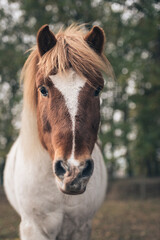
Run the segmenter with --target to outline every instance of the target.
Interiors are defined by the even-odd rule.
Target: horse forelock
[[[101,72],[104,72],[110,75],[112,74],[110,64],[106,57],[102,54],[101,56],[96,53],[87,43],[84,39],[85,33],[80,26],[73,25],[64,30],[61,29],[56,35],[57,42],[54,47],[41,57],[39,55],[37,50],[37,46],[31,49],[31,53],[28,58],[23,68],[21,78],[24,82],[24,101],[28,102],[32,107],[36,107],[36,83],[35,83],[37,75],[44,79],[51,75],[59,73],[60,74],[66,74],[68,69],[71,68],[79,75],[87,80],[88,84],[94,88],[98,87],[103,88],[103,84],[104,84]]]

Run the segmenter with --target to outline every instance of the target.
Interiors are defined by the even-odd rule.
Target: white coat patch
[[[79,165],[79,161],[75,160],[74,156],[75,148],[75,118],[78,108],[78,99],[80,90],[83,88],[86,82],[86,81],[79,76],[72,70],[71,69],[67,75],[51,75],[50,78],[52,81],[55,87],[60,91],[63,96],[71,118],[72,124],[73,140],[71,156],[68,160],[69,163],[75,166],[77,166]]]

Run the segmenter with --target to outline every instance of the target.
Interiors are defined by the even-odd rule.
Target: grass
[[[138,200],[136,201],[131,200],[127,201],[123,201],[115,200],[117,201],[106,200],[99,212],[97,214],[93,221],[92,240],[152,240],[150,239],[159,240],[160,238],[160,208],[159,199],[155,200],[150,200],[142,201]]]
[[[20,220],[19,216],[18,216],[9,204],[4,195],[2,189],[0,192],[0,240],[18,240],[18,227]]]
[[[103,205],[96,215],[93,221],[92,240],[152,240],[150,239],[159,240],[160,238],[160,199],[152,199],[143,201],[139,200],[133,201],[135,200],[116,200],[106,199]],[[18,227],[20,220],[18,216],[10,206],[7,201],[1,190],[0,192],[0,240],[19,240],[18,235]]]

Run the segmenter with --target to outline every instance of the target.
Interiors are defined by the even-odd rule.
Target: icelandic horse
[[[37,44],[32,50],[22,70],[22,76],[24,83],[24,97],[21,128],[19,136],[12,147],[8,156],[4,173],[4,185],[7,196],[11,204],[21,217],[20,230],[20,234],[21,240],[86,240],[90,239],[91,227],[91,222],[94,215],[102,203],[105,197],[107,184],[106,169],[101,152],[96,142],[100,119],[100,103],[99,94],[105,84],[101,73],[108,71],[109,62],[103,53],[105,38],[104,32],[100,27],[95,26],[87,33],[83,30],[81,26],[72,25],[65,30],[60,30],[55,36],[46,24],[39,29],[37,36]]]

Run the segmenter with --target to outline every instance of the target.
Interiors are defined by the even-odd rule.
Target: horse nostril
[[[93,172],[94,164],[93,160],[90,160],[90,159],[86,161],[86,163],[85,167],[82,172],[82,177],[87,177],[91,176]]]
[[[65,168],[63,164],[63,162],[64,161],[60,160],[56,162],[55,165],[55,173],[59,178],[63,178],[63,177],[66,172]]]

